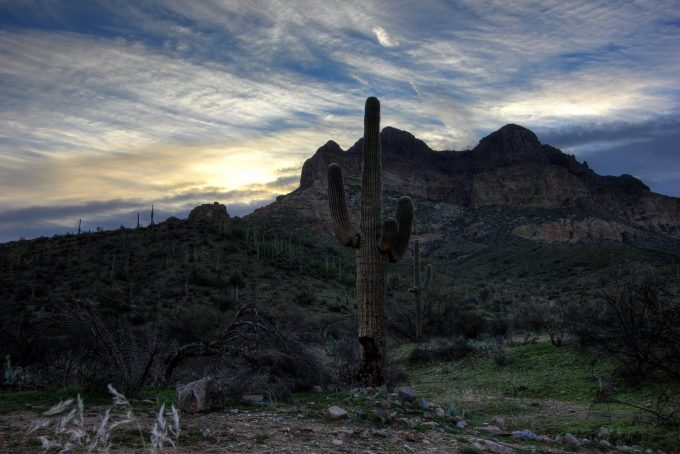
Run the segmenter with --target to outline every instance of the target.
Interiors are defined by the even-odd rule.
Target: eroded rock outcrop
[[[624,233],[629,233],[635,230],[617,222],[609,222],[602,219],[594,218],[580,219],[580,220],[564,218],[558,221],[554,221],[537,224],[530,223],[515,228],[512,233],[516,236],[527,239],[561,242],[574,242],[582,240],[597,240],[620,241],[624,240]]]
[[[215,202],[212,204],[203,204],[192,209],[188,216],[188,220],[193,223],[222,223],[226,221],[230,218],[225,205]]]

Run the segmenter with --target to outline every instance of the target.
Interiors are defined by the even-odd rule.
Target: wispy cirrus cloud
[[[509,122],[519,123],[538,131],[540,139],[587,158],[596,171],[636,173],[637,157],[656,153],[657,147],[669,147],[680,126],[671,120],[680,112],[680,95],[676,82],[680,67],[680,13],[674,0],[623,2],[556,1],[532,2],[425,1],[416,7],[407,2],[351,1],[335,4],[319,1],[274,3],[207,0],[197,3],[167,0],[144,2],[46,2],[36,1],[0,3],[0,214],[35,206],[84,206],[95,214],[94,200],[126,200],[132,205],[163,201],[174,214],[188,208],[171,199],[186,194],[226,197],[246,207],[272,199],[274,189],[253,190],[253,185],[266,185],[280,177],[290,179],[276,190],[290,189],[304,159],[329,138],[348,148],[360,135],[364,97],[377,94],[383,101],[383,123],[409,130],[436,149],[469,149],[481,137]],[[663,167],[645,166],[644,175],[653,181],[663,175],[680,184],[666,169],[680,164],[670,151]],[[596,156],[618,156],[616,167]],[[50,226],[49,211],[39,211],[44,225]]]

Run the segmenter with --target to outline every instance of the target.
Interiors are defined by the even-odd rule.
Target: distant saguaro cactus
[[[419,240],[414,240],[414,287],[409,289],[409,292],[414,293],[416,301],[416,340],[421,341],[423,337],[423,325],[424,313],[423,302],[423,294],[428,288],[431,280],[432,272],[432,267],[429,263],[426,268],[424,281],[422,281],[422,277],[420,259],[420,244]]]
[[[398,204],[395,218],[382,219],[383,198],[382,193],[382,170],[380,140],[380,105],[377,98],[369,97],[365,106],[360,230],[352,228],[346,203],[342,171],[338,164],[331,164],[328,169],[328,191],[330,215],[336,237],[344,246],[356,248],[358,328],[361,363],[358,379],[367,386],[378,386],[383,383],[386,363],[385,313],[385,293],[388,262],[396,263],[407,249],[411,233],[415,205],[409,197],[402,197]]]

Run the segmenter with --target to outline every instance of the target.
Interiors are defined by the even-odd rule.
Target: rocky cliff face
[[[617,177],[596,175],[587,165],[553,147],[541,143],[534,133],[521,126],[510,124],[482,139],[474,149],[462,151],[434,151],[410,133],[389,127],[381,132],[386,204],[400,195],[409,195],[417,200],[417,212],[429,211],[428,205],[435,204],[441,212],[458,212],[459,217],[429,222],[418,218],[420,233],[425,236],[444,237],[445,223],[459,224],[483,207],[506,207],[516,210],[517,222],[512,221],[513,215],[503,224],[508,233],[525,238],[553,241],[605,240],[622,241],[626,234],[656,234],[680,238],[680,199],[652,193],[642,182],[629,175]],[[299,190],[250,216],[254,219],[268,217],[281,219],[295,213],[321,229],[327,228],[326,175],[328,165],[335,162],[342,166],[351,206],[359,190],[362,143],[362,138],[346,151],[330,140],[303,164]],[[534,215],[532,210],[542,212],[557,212],[543,222],[521,222],[520,218]],[[467,226],[462,232],[470,232],[476,228],[484,232],[494,231],[487,226]],[[578,220],[572,217],[578,211]]]

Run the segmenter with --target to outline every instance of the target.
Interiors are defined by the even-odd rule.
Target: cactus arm
[[[397,221],[393,218],[386,218],[383,223],[383,228],[381,240],[380,249],[383,253],[388,253],[392,251],[396,245],[399,235],[399,226]]]
[[[351,224],[348,209],[346,204],[342,170],[338,164],[332,163],[328,169],[328,188],[329,208],[333,229],[339,242],[348,247],[358,248],[360,244],[360,234],[354,230]]]
[[[414,205],[412,200],[408,197],[405,196],[400,198],[397,208],[396,216],[396,220],[399,225],[399,234],[395,245],[389,255],[390,262],[395,263],[399,261],[407,249],[410,239],[414,214]]]

